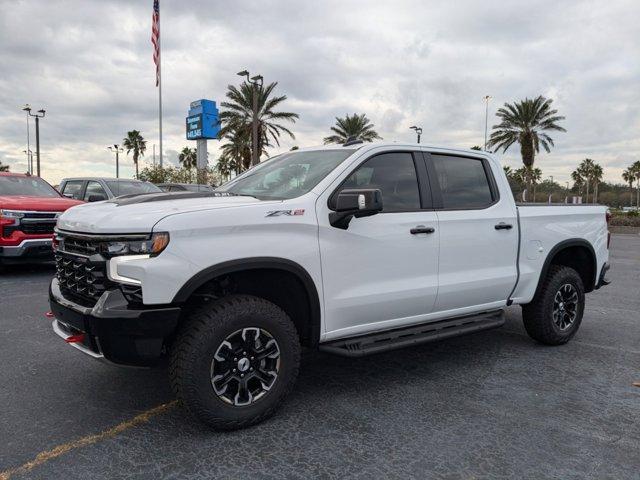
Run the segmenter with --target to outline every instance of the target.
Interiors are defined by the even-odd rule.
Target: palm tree
[[[478,151],[482,151],[482,148],[479,146],[475,145],[470,148],[472,150]]]
[[[228,141],[221,146],[221,155],[219,158],[219,164],[222,162],[221,168],[228,173],[219,172],[227,177],[232,171],[237,174],[247,169],[251,166],[251,143],[250,132],[243,128],[242,130],[228,131],[222,139]],[[263,150],[261,154],[266,152]]]
[[[635,174],[632,167],[630,166],[625,170],[623,171],[622,176],[623,180],[627,183],[629,184],[630,192],[630,207],[634,206],[633,205],[633,184],[636,179]]]
[[[355,114],[351,115],[347,114],[344,118],[336,117],[336,125],[329,128],[335,134],[324,138],[324,144],[328,144],[332,143],[343,144],[351,137],[367,142],[371,142],[377,139],[382,139],[374,129],[374,125],[370,123],[370,121],[365,114]]]
[[[503,170],[505,174],[508,179],[511,178],[514,172],[512,168],[509,166],[503,166]]]
[[[599,164],[595,163],[592,172],[592,176],[591,178],[594,183],[593,203],[597,203],[599,183],[602,181],[603,175],[603,168]]]
[[[239,134],[248,136],[251,141],[252,125],[254,119],[253,106],[253,99],[254,89],[257,89],[257,113],[255,117],[258,123],[258,152],[263,153],[266,147],[271,145],[271,139],[278,147],[280,135],[286,132],[293,140],[296,136],[285,126],[279,122],[284,121],[294,123],[300,116],[295,113],[274,111],[278,106],[287,99],[287,95],[271,96],[277,85],[277,81],[265,86],[256,86],[243,82],[239,88],[233,85],[229,85],[226,95],[228,101],[222,102],[221,107],[227,110],[220,112],[220,120],[222,124],[220,138],[224,138],[229,134],[235,135]]]
[[[636,179],[637,198],[636,205],[637,208],[640,208],[640,161],[636,161],[630,167],[632,170]]]
[[[574,189],[576,189],[577,193],[581,194],[582,192],[582,186],[583,188],[585,182],[583,178],[578,170],[574,170],[571,174],[571,177],[574,182]]]
[[[494,148],[494,152],[501,149],[506,152],[510,146],[517,142],[520,146],[523,163],[526,167],[533,168],[535,156],[540,150],[540,144],[548,154],[554,145],[553,139],[545,131],[558,131],[565,132],[566,130],[557,123],[566,117],[557,115],[557,110],[551,108],[552,100],[539,95],[536,99],[527,99],[511,104],[507,103],[495,113],[502,122],[492,127],[493,131],[488,142],[488,146]]]
[[[3,165],[1,161],[0,162],[0,172],[8,172],[9,170],[9,165]]]
[[[131,131],[127,132],[127,136],[123,140],[123,146],[126,150],[127,155],[133,150],[133,159],[136,169],[136,178],[138,178],[139,172],[139,167],[138,163],[139,157],[144,156],[146,149],[146,140],[141,136],[140,132],[136,130]]]
[[[542,172],[540,168],[533,168],[529,169],[529,175],[530,181],[533,185],[533,200],[535,203],[536,199],[536,187],[542,178]]]
[[[178,161],[183,167],[189,170],[194,169],[197,165],[197,154],[196,150],[188,147],[184,147],[180,153],[178,157]]]
[[[582,180],[582,184],[586,185],[586,203],[589,203],[589,192],[592,183],[594,187],[592,197],[592,203],[595,203],[597,199],[597,194],[598,184],[602,179],[603,175],[603,171],[602,167],[591,159],[588,158],[582,161],[574,173]]]

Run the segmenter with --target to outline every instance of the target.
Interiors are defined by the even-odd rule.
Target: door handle
[[[435,228],[431,227],[427,227],[420,225],[413,228],[409,232],[414,235],[417,234],[430,234],[435,232]]]
[[[499,222],[501,223],[496,224],[494,228],[497,230],[508,230],[512,228],[512,226],[511,224],[507,224],[503,222]]]

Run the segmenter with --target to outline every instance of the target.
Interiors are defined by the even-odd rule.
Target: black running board
[[[326,352],[351,357],[358,357],[448,338],[499,327],[505,323],[504,309],[467,316],[454,318],[410,327],[332,341],[320,345],[319,350]]]

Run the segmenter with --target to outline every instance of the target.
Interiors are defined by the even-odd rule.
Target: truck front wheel
[[[241,428],[263,421],[276,410],[291,390],[298,374],[300,359],[300,346],[297,331],[286,313],[276,305],[264,299],[247,295],[234,295],[204,304],[192,312],[181,330],[172,347],[169,369],[171,384],[175,394],[193,415],[216,429],[229,430]]]
[[[580,276],[574,269],[559,265],[552,265],[549,270],[543,282],[539,291],[531,303],[522,306],[524,326],[530,337],[544,344],[551,345],[559,345],[568,342],[576,333],[580,325],[583,315],[585,303],[584,287]]]

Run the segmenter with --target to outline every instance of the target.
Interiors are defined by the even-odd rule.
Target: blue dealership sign
[[[220,130],[219,113],[215,101],[203,99],[191,102],[190,107],[186,121],[186,137],[188,140],[209,139],[216,139]]]

